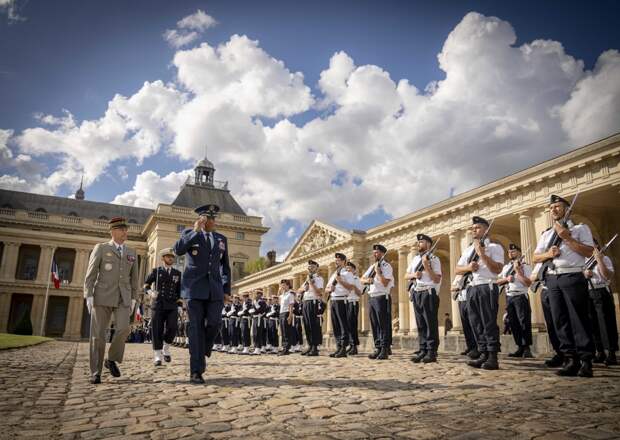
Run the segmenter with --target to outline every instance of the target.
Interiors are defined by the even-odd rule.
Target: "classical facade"
[[[441,258],[443,278],[440,291],[440,326],[445,313],[449,313],[454,324],[453,339],[448,338],[443,342],[457,349],[461,327],[457,304],[450,296],[450,285],[460,253],[471,241],[469,229],[472,216],[478,215],[495,220],[490,238],[501,244],[506,251],[510,242],[520,243],[530,262],[540,234],[552,224],[547,207],[550,194],[555,193],[568,197],[580,192],[573,220],[588,224],[600,242],[606,241],[620,229],[620,133],[607,138],[433,205],[366,231],[346,231],[317,220],[313,221],[292,249],[284,262],[276,266],[244,278],[233,285],[237,291],[245,291],[260,288],[272,293],[276,292],[279,280],[289,277],[297,288],[306,278],[306,261],[311,258],[320,264],[322,277],[329,277],[334,270],[334,252],[343,252],[364,271],[372,260],[372,244],[382,242],[389,250],[387,257],[397,275],[396,286],[392,291],[392,306],[393,328],[403,344],[416,334],[415,317],[409,300],[404,277],[408,265],[415,253],[415,238],[417,233],[424,232],[440,242],[435,253]],[[539,296],[532,293],[532,322],[538,333],[546,331]],[[369,331],[366,297],[362,299],[360,318],[361,331]],[[607,253],[618,265],[620,261],[620,243],[616,243]],[[618,307],[617,285],[620,280],[620,270],[616,270],[613,286]],[[500,302],[500,311],[504,309],[505,299],[502,295]],[[538,344],[546,343],[546,337],[541,337]],[[329,326],[330,319],[325,319],[324,325]]]
[[[218,219],[218,231],[227,237],[233,280],[242,278],[248,261],[258,258],[262,235],[268,231],[260,217],[248,216],[231,195],[227,183],[214,180],[215,167],[206,158],[198,163],[192,175],[188,177],[175,200],[170,204],[160,204],[153,210],[85,200],[82,187],[76,192],[75,199],[4,190],[0,191],[0,332],[13,332],[25,314],[30,316],[33,333],[75,339],[88,336],[88,318],[83,299],[83,283],[90,253],[96,243],[109,240],[108,219],[120,215],[126,217],[129,223],[128,245],[137,250],[141,284],[147,272],[160,263],[159,251],[174,244],[181,230],[192,225],[196,218],[193,207],[216,202],[221,208],[221,215]],[[57,264],[62,282],[59,289],[50,286],[45,324],[41,322],[45,306],[45,295],[50,277],[52,257]],[[183,267],[183,257],[178,257],[177,265]]]

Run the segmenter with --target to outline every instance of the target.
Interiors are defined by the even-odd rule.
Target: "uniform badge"
[[[221,240],[219,242],[219,247],[221,251],[225,251],[226,249],[225,243]]]
[[[179,281],[179,276],[175,275],[174,277],[173,275],[173,282],[175,283]]]
[[[194,250],[191,252],[193,256],[199,255],[198,254],[198,250]]]
[[[111,252],[109,252],[105,254],[107,255],[105,256],[111,257],[113,254]]]
[[[111,271],[113,267],[114,266],[110,263],[107,263],[104,265],[104,269],[107,271]]]
[[[136,259],[135,256],[131,255],[127,255],[127,260],[131,263],[133,263],[135,260]]]

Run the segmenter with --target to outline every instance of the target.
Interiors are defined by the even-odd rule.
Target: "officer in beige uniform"
[[[128,229],[125,218],[120,217],[113,217],[109,223],[110,233],[112,238],[109,242],[97,244],[91,253],[84,284],[84,294],[88,310],[91,316],[90,329],[90,360],[91,384],[100,383],[106,345],[105,334],[111,318],[114,314],[115,331],[105,364],[114,377],[119,377],[121,373],[116,363],[121,363],[124,355],[125,342],[130,331],[129,325],[131,314],[139,297],[138,282],[138,266],[136,252],[125,244]]]

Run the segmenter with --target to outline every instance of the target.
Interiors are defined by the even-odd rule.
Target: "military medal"
[[[105,256],[111,257],[113,254],[111,252],[109,252],[105,254],[107,255]]]
[[[193,250],[192,253],[193,257],[194,256],[198,255],[198,251],[197,250]]]
[[[108,271],[112,270],[112,266],[113,267],[111,263],[107,263],[104,265],[104,269],[107,271]]]

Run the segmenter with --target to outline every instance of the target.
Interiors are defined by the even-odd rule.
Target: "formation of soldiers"
[[[388,360],[392,349],[391,294],[395,279],[392,267],[385,259],[387,249],[381,244],[372,245],[374,262],[359,277],[356,265],[340,252],[334,255],[335,270],[326,282],[318,272],[319,263],[308,260],[308,277],[297,291],[288,278],[280,281],[278,295],[266,298],[261,290],[230,297],[230,272],[226,237],[215,232],[216,204],[195,209],[199,217],[193,228],[184,231],[174,247],[161,251],[162,265],[149,273],[143,289],[153,299],[151,324],[155,366],[171,361],[170,345],[188,346],[190,351],[190,383],[202,384],[207,359],[215,351],[244,355],[277,354],[282,356],[297,352],[304,356],[318,356],[323,343],[322,324],[328,306],[336,349],[328,356],[338,358],[359,354],[358,322],[360,297],[367,294],[374,350],[368,357],[374,360]],[[500,291],[506,292],[508,322],[518,350],[507,355],[514,358],[532,358],[532,335],[529,292],[540,292],[548,334],[555,353],[545,364],[562,376],[593,377],[592,362],[617,365],[618,335],[614,302],[610,287],[614,269],[611,260],[602,253],[610,243],[600,248],[587,225],[573,223],[570,218],[572,204],[560,197],[552,194],[549,206],[555,224],[541,235],[533,254],[533,268],[526,262],[520,246],[511,242],[508,251],[509,262],[505,264],[503,247],[489,238],[492,223],[479,216],[472,217],[472,242],[464,251],[456,265],[456,277],[452,282],[453,299],[457,301],[467,348],[463,353],[470,367],[491,370],[499,369],[500,335],[497,321]],[[85,294],[91,317],[91,382],[100,383],[102,362],[115,377],[121,375],[117,363],[121,362],[128,327],[121,324],[138,299],[134,268],[135,252],[123,246],[123,234],[114,231],[126,227],[123,219],[112,219],[111,224],[112,241],[98,246],[91,256],[85,286]],[[442,281],[441,261],[433,252],[437,244],[431,236],[420,232],[417,236],[417,254],[408,266],[405,275],[418,329],[419,349],[411,358],[412,363],[432,363],[438,361],[439,333],[439,287]],[[104,364],[100,334],[111,314],[121,323]],[[105,279],[111,272],[122,279],[125,275],[124,290],[109,293]],[[176,255],[188,255],[183,274],[172,267]]]

